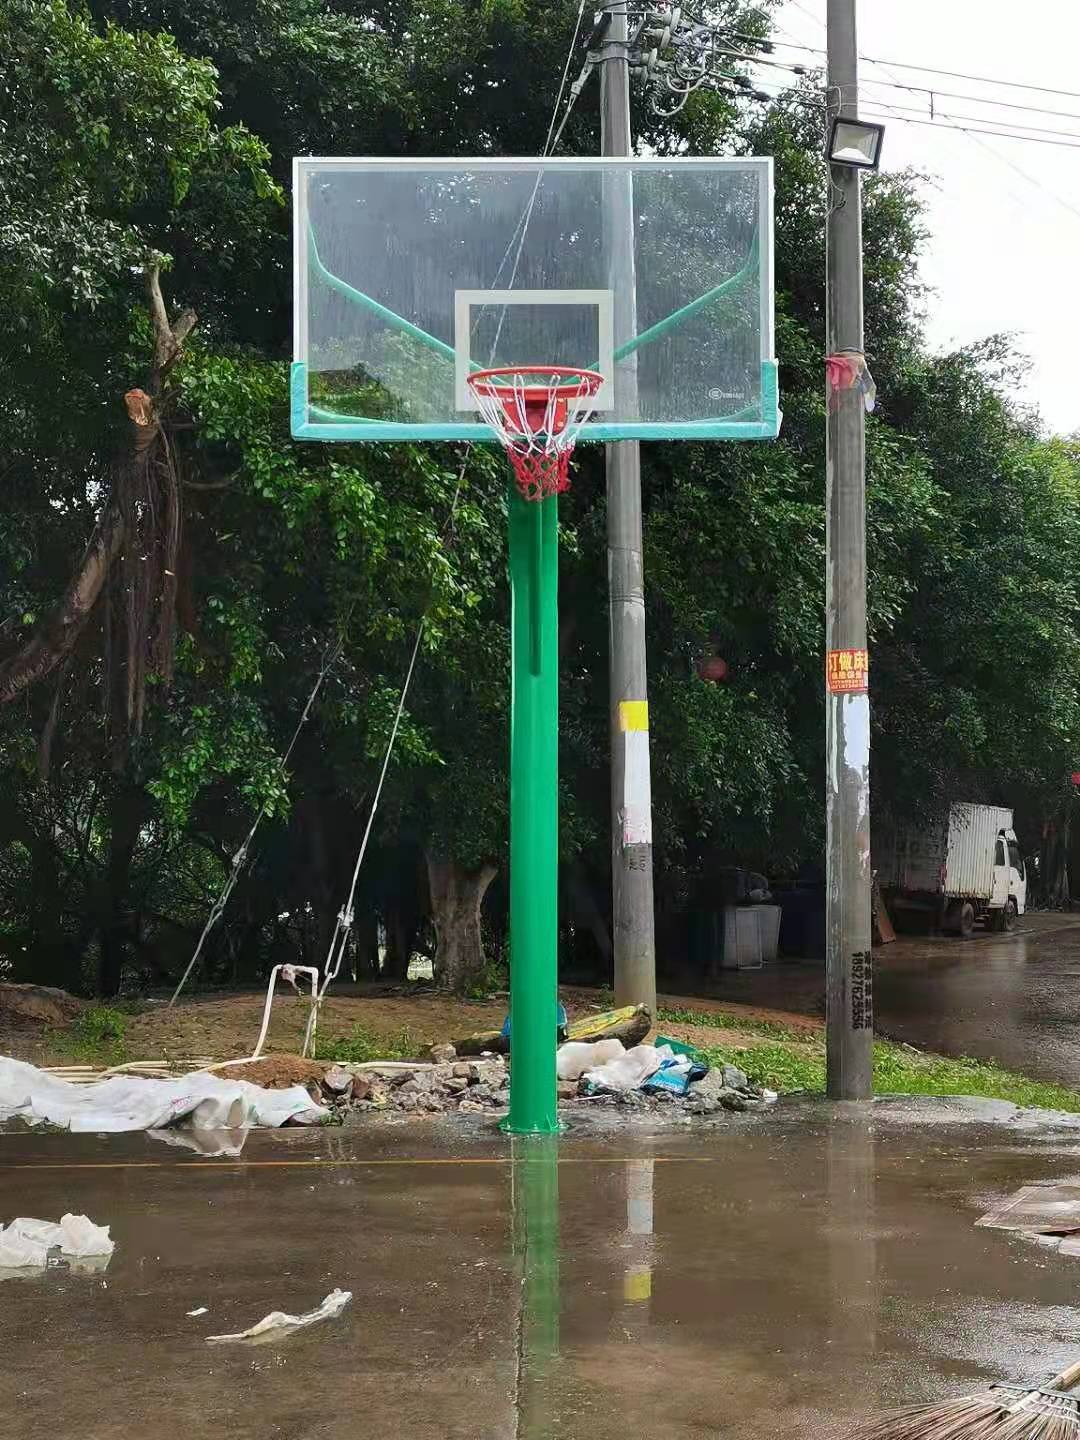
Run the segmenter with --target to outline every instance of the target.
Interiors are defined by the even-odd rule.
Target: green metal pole
[[[557,1013],[558,694],[558,510],[555,496],[541,502],[525,502],[511,486],[509,517],[509,563],[512,603],[512,676],[510,835],[511,1062],[510,1109],[503,1127],[513,1134],[550,1134],[558,1132],[556,1081]]]

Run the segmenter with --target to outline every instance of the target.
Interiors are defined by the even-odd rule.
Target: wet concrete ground
[[[0,1136],[0,1219],[83,1211],[111,1227],[118,1248],[105,1273],[0,1280],[0,1415],[10,1440],[157,1440],[161,1437],[308,1440],[351,1435],[467,1440],[624,1440],[628,1437],[824,1436],[865,1407],[964,1391],[988,1378],[1037,1376],[1073,1356],[1080,1327],[1080,1260],[1052,1255],[1005,1232],[973,1228],[978,1215],[1023,1183],[1080,1173],[1080,1123],[1054,1130],[940,1122],[956,1110],[926,1102],[875,1106],[871,1119],[836,1114],[821,1102],[799,1102],[687,1135],[510,1143],[480,1128],[411,1125],[380,1133],[288,1132],[252,1134],[238,1159],[203,1159],[140,1137]],[[209,1347],[205,1335],[246,1328],[272,1309],[308,1310],[336,1286],[352,1290],[355,1300],[340,1318],[268,1346]]]
[[[875,951],[875,1025],[890,1037],[947,1054],[990,1059],[1040,1079],[1080,1087],[1080,915],[1035,914],[1024,917],[1013,935],[976,934],[967,942],[952,936],[908,936]],[[824,971],[822,966],[782,964],[758,971],[722,972],[710,995],[808,1013],[823,1012]]]

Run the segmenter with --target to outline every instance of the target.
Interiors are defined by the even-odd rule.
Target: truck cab
[[[1024,914],[1026,909],[1027,871],[1015,832],[1011,829],[1001,829],[996,837],[992,876],[992,890],[986,913],[986,928],[995,931],[1009,931],[1014,927],[1017,917]]]

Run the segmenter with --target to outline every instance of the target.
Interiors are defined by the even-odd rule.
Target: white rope
[[[268,809],[269,795],[261,805],[243,842],[234,855],[231,869],[220,894],[211,909],[192,956],[166,1008],[172,1008],[199,960],[208,937],[222,914],[235,887],[257,830]],[[275,773],[275,781],[282,776],[301,732],[307,721],[328,672],[341,654],[342,644],[339,640],[325,651],[322,664],[288,746],[280,760]]]
[[[427,621],[427,606],[420,620],[373,798],[355,864],[347,900],[338,913],[325,964],[322,983],[308,1019],[302,1049],[302,1056],[312,1054],[320,1010],[328,988],[339,975],[354,919],[354,902],[357,885],[404,711]],[[464,447],[449,511],[441,532],[443,538],[452,535],[472,442]]]
[[[312,1052],[320,1009],[328,987],[338,976],[353,923],[355,893],[404,710],[426,624],[426,612],[420,621],[379,776],[353,872],[347,901],[338,914],[328,952],[321,987],[312,1007],[305,1032],[302,1055],[307,1056]],[[455,511],[466,462],[463,460],[451,515]]]

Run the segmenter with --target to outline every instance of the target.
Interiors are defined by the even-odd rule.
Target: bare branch
[[[147,263],[144,272],[148,303],[154,331],[154,342],[151,387],[153,393],[157,394],[164,376],[179,357],[184,341],[197,323],[197,313],[192,309],[184,310],[174,324],[170,324],[160,285],[160,260],[156,258]]]
[[[168,317],[160,285],[160,259],[154,259],[147,263],[144,274],[148,302],[154,333],[153,368],[155,381],[159,380],[161,373],[173,358],[176,347],[176,343]]]
[[[179,350],[187,336],[197,323],[198,319],[197,313],[192,309],[183,311],[172,328],[173,339]]]

